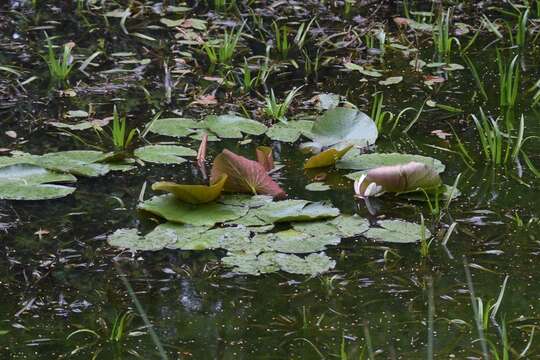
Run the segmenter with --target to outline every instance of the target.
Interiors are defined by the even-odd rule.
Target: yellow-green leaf
[[[157,182],[152,185],[152,189],[155,190],[164,191],[172,194],[179,200],[192,204],[199,204],[211,202],[218,198],[221,195],[223,188],[228,176],[224,173],[216,182],[208,186],[206,185],[191,185],[179,184],[172,182]]]

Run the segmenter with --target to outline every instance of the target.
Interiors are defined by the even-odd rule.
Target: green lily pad
[[[359,154],[351,151],[336,162],[336,168],[341,169],[347,169],[362,170],[361,172],[353,173],[346,175],[348,178],[355,179],[366,173],[367,170],[383,166],[399,165],[411,162],[419,162],[433,167],[437,173],[442,173],[446,167],[438,160],[434,158],[418,155],[411,154],[389,153]]]
[[[160,225],[145,237],[151,240],[155,238],[159,240],[161,236],[165,237],[169,237],[170,241],[165,246],[170,249],[191,250],[199,250],[214,249],[219,247],[219,245],[216,238],[208,236],[209,226],[195,226],[183,224],[178,224],[169,222]]]
[[[75,182],[76,178],[73,175],[53,172],[37,166],[28,164],[14,164],[16,165],[5,166],[0,168],[0,199],[9,200],[40,200],[61,198],[73,193],[76,189],[73,187],[51,184],[59,182]]]
[[[420,241],[422,237],[422,229],[420,225],[400,220],[382,220],[378,222],[379,227],[372,227],[363,234],[366,238],[381,242],[398,243],[412,243]],[[432,236],[429,230],[425,229],[425,234],[426,240]]]
[[[260,235],[267,237],[270,248],[276,251],[284,253],[311,253],[325,250],[327,246],[339,244],[341,239],[340,237],[333,234],[321,234],[315,235],[303,233],[293,229],[281,231],[278,232]]]
[[[348,215],[343,215],[336,217],[330,221],[320,222],[293,223],[293,228],[299,232],[315,236],[334,235],[343,238],[348,238],[361,235],[369,229],[369,221],[356,215],[352,216]]]
[[[107,240],[110,245],[131,250],[150,251],[155,251],[163,249],[168,244],[172,241],[171,237],[166,233],[161,233],[154,229],[152,236],[140,236],[137,229],[119,229],[107,237]]]
[[[330,190],[331,188],[330,186],[322,182],[314,182],[305,186],[305,189],[309,191],[313,191],[320,192]]]
[[[380,80],[378,83],[381,85],[386,86],[392,85],[400,83],[403,79],[403,77],[401,76],[397,76],[393,77],[390,77],[384,80]]]
[[[217,116],[211,115],[205,119],[204,123],[209,130],[216,134],[221,138],[241,138],[243,137],[242,133],[253,135],[262,135],[267,131],[267,127],[263,124],[257,121],[233,115],[225,115]]]
[[[232,270],[236,272],[253,275],[257,275],[275,272],[280,269],[274,260],[275,254],[270,252],[266,252],[259,255],[251,254],[245,254],[229,253],[226,257],[222,258],[222,262],[225,266],[233,268]]]
[[[143,161],[161,164],[180,164],[186,161],[188,161],[181,156],[197,156],[197,152],[194,150],[186,147],[175,145],[149,145],[137,149],[134,151],[134,155]]]
[[[295,142],[299,139],[301,135],[309,134],[313,125],[313,121],[305,120],[298,120],[296,121],[289,121],[286,123],[278,123],[269,128],[266,134],[271,140],[286,142]]]
[[[106,160],[108,155],[100,151],[82,150],[75,150],[71,151],[65,151],[45,154],[41,156],[23,153],[9,157],[0,157],[0,167],[17,164],[30,164],[45,168],[50,170],[69,173],[77,175],[92,177],[100,176],[108,173],[111,169],[107,164],[98,162]]]
[[[248,211],[248,206],[239,206],[227,205],[219,203],[211,203],[194,205],[183,202],[177,199],[172,194],[156,196],[138,205],[138,208],[161,217],[169,221],[183,223],[198,226],[212,226],[217,223],[221,223],[237,219],[245,215]]]
[[[314,124],[310,134],[305,134],[315,142],[319,144],[323,147],[328,147],[340,144],[354,145],[364,147],[372,144],[376,141],[378,134],[377,128],[373,120],[367,115],[357,110],[347,108],[339,107],[326,111]]]
[[[332,218],[338,216],[340,212],[339,209],[335,208],[330,204],[319,202],[314,203],[304,200],[282,200],[284,201],[273,202],[255,210],[256,216],[266,221],[273,223],[295,221],[310,221],[319,219]]]
[[[280,270],[287,272],[296,274],[315,275],[329,271],[335,267],[336,262],[323,253],[314,253],[302,258],[292,254],[277,253],[274,257],[274,261],[278,266]]]
[[[196,128],[197,129],[203,128],[207,126],[203,122],[199,122],[193,119],[185,118],[162,118],[154,121],[149,129],[150,132],[157,134],[166,136],[179,137],[186,137],[194,133]]]

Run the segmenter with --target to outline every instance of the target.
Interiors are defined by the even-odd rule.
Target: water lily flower
[[[357,197],[363,198],[375,196],[379,196],[386,192],[402,193],[420,190],[434,190],[441,186],[442,182],[438,174],[432,166],[417,162],[411,162],[404,164],[378,167],[370,170],[354,182],[354,190]]]

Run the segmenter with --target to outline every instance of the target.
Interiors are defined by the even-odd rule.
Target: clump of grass
[[[131,129],[128,133],[126,126],[127,122],[125,116],[121,117],[120,118],[115,105],[113,113],[113,125],[111,134],[111,138],[115,149],[121,151],[123,151],[127,149],[131,143],[138,129]]]
[[[273,22],[272,25],[275,37],[275,47],[277,51],[281,58],[286,59],[288,55],[291,48],[291,44],[288,39],[289,33],[289,29],[287,25],[280,26],[275,22]]]
[[[244,27],[244,23],[236,32],[233,28],[231,31],[224,30],[223,38],[221,40],[218,45],[212,45],[205,41],[202,45],[203,50],[205,51],[211,64],[218,64],[227,65],[231,62],[234,57],[236,49]]]
[[[47,35],[47,56],[43,56],[43,57],[47,64],[49,69],[49,73],[52,80],[58,83],[65,83],[68,79],[74,65],[71,52],[76,43],[70,42],[63,45],[63,52],[61,56],[57,57],[55,53],[53,44],[52,44],[51,40]]]
[[[213,9],[218,12],[226,12],[230,10],[236,6],[236,1],[234,0],[213,0]]]
[[[451,53],[452,47],[452,43],[456,43],[459,47],[460,45],[459,40],[455,37],[450,36],[451,9],[447,9],[446,13],[443,11],[439,16],[436,23],[433,34],[433,40],[436,50],[438,54],[444,57],[448,57]]]
[[[270,95],[265,98],[266,104],[265,112],[267,116],[271,117],[271,118],[285,123],[287,122],[286,115],[288,111],[289,107],[296,96],[302,87],[297,87],[299,88],[294,88],[288,93],[283,102],[278,102],[275,96],[273,89],[270,90]]]
[[[500,98],[499,102],[501,107],[514,107],[518,97],[520,86],[520,68],[518,62],[519,55],[516,55],[510,62],[506,63],[500,50],[497,50],[497,62],[499,74],[499,92]]]
[[[381,131],[384,123],[387,121],[392,121],[394,114],[389,111],[383,111],[383,104],[384,96],[382,92],[377,92],[373,94],[373,101],[371,111],[371,117],[374,121],[376,125],[378,130]]]

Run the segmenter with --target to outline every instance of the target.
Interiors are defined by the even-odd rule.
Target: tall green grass
[[[514,107],[517,101],[520,88],[521,72],[518,60],[520,55],[516,55],[509,61],[506,60],[499,49],[497,49],[497,57],[496,59],[498,67],[499,77],[499,97],[500,95],[499,103],[501,107]]]

